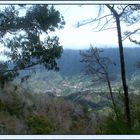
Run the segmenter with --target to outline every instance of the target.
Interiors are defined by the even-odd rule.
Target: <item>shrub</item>
[[[0,112],[6,110],[6,107],[4,102],[0,99]]]
[[[10,116],[10,114],[9,113],[5,111],[1,111],[0,114],[0,134],[15,134],[16,132],[16,117],[14,116]]]
[[[31,133],[36,134],[49,134],[55,131],[55,127],[53,123],[49,119],[47,116],[31,116],[33,117],[29,117],[27,121],[28,128]]]
[[[127,126],[127,124],[125,120],[126,120],[125,118],[124,111],[122,107],[123,106],[117,106],[117,117],[116,114],[112,112],[107,118],[103,126],[102,131],[103,129],[102,133],[105,134],[139,134],[140,132],[140,101],[139,103],[140,99],[140,95],[133,95],[133,99],[131,96],[130,104],[131,114],[131,120],[132,120],[131,124],[131,128]]]
[[[131,132],[131,131],[127,126],[126,122],[123,120],[125,120],[121,115],[117,118],[116,116],[112,115],[111,115],[107,118],[107,122],[106,120],[103,130],[102,128],[103,132],[101,133],[106,134],[130,134]]]
[[[18,117],[23,116],[24,112],[23,114],[23,109],[25,104],[20,97],[21,96],[19,96],[15,93],[11,93],[13,97],[12,102],[8,102],[5,104],[6,106],[7,111],[11,114],[9,115],[16,115]]]

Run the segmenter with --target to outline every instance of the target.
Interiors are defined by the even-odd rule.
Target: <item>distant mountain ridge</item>
[[[80,63],[81,58],[80,54],[80,50],[76,50],[64,49],[62,55],[57,61],[58,65],[60,70],[59,71],[62,76],[73,76],[79,74],[85,74],[84,68],[86,67],[84,65],[81,61]],[[140,62],[140,48],[136,47],[138,48],[124,48],[125,59],[126,69],[127,78],[132,78],[130,77],[136,74],[140,74],[140,69],[136,67],[136,64],[139,60]],[[110,75],[112,79],[117,78],[120,74],[120,63],[119,52],[118,48],[99,48],[103,50],[103,51],[101,54],[101,56],[104,56],[109,58],[117,65],[110,65],[109,68]],[[43,66],[39,65],[35,66],[37,68],[36,72],[46,71],[46,70]],[[22,71],[21,74],[21,76],[29,73],[30,75],[30,72],[26,71]],[[84,51],[86,50],[81,50]]]
[[[73,75],[78,74],[84,72],[84,63],[83,65],[80,61],[81,57],[80,54],[80,50],[76,50],[64,49],[63,53],[61,57],[57,62],[60,69],[60,73],[64,75]],[[136,47],[138,48],[124,48],[125,60],[126,65],[126,69],[128,77],[135,73],[133,72],[138,72],[139,70],[136,66],[136,64],[139,60],[140,62],[140,48]],[[110,65],[109,68],[110,73],[115,73],[113,74],[119,73],[120,68],[119,65],[120,65],[119,52],[118,48],[99,48],[103,50],[102,56],[105,56],[109,58],[114,62],[116,63],[116,66]],[[81,50],[84,51],[86,50]]]

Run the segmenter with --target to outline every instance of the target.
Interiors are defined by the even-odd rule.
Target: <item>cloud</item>
[[[60,40],[60,42],[63,46],[65,48],[78,48],[89,47],[89,43],[90,45],[91,43],[98,47],[99,46],[118,46],[117,33],[116,29],[108,30],[100,32],[96,32],[92,31],[93,27],[97,26],[96,25],[90,24],[88,24],[77,29],[75,25],[79,22],[83,20],[89,19],[97,17],[99,9],[99,6],[97,5],[82,5],[81,7],[77,5],[62,5],[60,6],[56,6],[56,7],[64,17],[65,21],[66,21],[66,25],[63,30],[60,30],[54,33],[59,36]],[[130,41],[128,39],[123,42],[125,47],[125,45],[130,45]],[[103,13],[106,14],[110,13],[110,11],[108,9],[104,8]],[[123,25],[122,28],[123,30],[121,31],[124,31],[128,29],[129,28]]]
[[[109,31],[99,32],[94,32],[89,28],[84,27],[78,28],[67,27],[62,30],[60,30],[54,33],[54,34],[58,35],[60,39],[60,43],[62,44],[64,48],[78,48],[83,47],[81,48],[85,47],[85,48],[89,47],[89,44],[93,44],[98,47],[98,46],[109,45],[107,44],[112,45],[118,44],[117,43],[117,39],[116,35],[117,35],[115,30],[113,31],[111,31],[107,30]]]

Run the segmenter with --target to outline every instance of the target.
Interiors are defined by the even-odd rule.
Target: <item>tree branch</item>
[[[132,32],[127,32],[128,36],[127,34],[122,40],[123,41],[132,35],[139,31],[140,31],[140,28],[137,29]]]
[[[122,7],[122,12],[118,15],[121,16],[124,14],[124,13],[127,7],[129,7],[129,5],[125,6],[123,9]]]
[[[119,17],[119,15],[114,8],[114,4],[112,8],[109,4],[105,4],[110,10],[113,14],[115,17]]]
[[[102,31],[110,29],[115,29],[117,27],[110,27],[108,28],[106,27],[109,22],[112,22],[110,21],[114,19],[114,17],[110,18],[109,20],[107,19],[103,26],[98,30],[101,31]]]
[[[30,70],[26,68],[29,68],[30,68],[34,66],[39,64],[41,62],[37,62],[35,63],[34,63],[25,67],[25,68],[19,68],[6,70],[4,71],[0,70],[0,73],[2,71],[4,73],[17,71],[24,70]]]
[[[79,23],[78,21],[77,27],[83,26],[84,25],[89,24],[93,22],[98,21],[106,17],[112,16],[112,14],[108,14],[108,15],[103,16],[99,18],[90,19],[89,21],[85,20],[84,19],[83,23]],[[84,22],[85,22],[85,23],[84,24]]]

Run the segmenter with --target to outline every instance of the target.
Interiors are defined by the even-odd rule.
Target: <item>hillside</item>
[[[72,50],[66,49],[68,50],[64,50],[62,56],[58,61],[59,69],[60,67],[60,72],[62,75],[66,75],[69,76],[78,74],[84,72],[84,65],[80,62],[81,58],[80,54],[80,50]],[[136,63],[140,60],[140,56],[139,54],[140,48],[135,48],[135,47],[133,48],[125,48],[124,51],[126,67],[127,72],[127,76],[129,77],[136,72],[137,72]],[[100,49],[104,51],[101,54],[101,56],[106,56],[110,59],[115,63],[116,63],[116,66],[111,65],[109,68],[111,74],[112,72],[115,77],[118,73],[119,75],[119,64],[120,64],[118,48],[102,48]],[[82,51],[84,51],[83,49]]]
[[[0,103],[1,107],[0,122],[0,134],[11,134],[97,134],[108,133],[105,125],[108,120],[109,116],[114,114],[111,100],[109,92],[107,85],[105,81],[93,81],[94,77],[84,74],[84,65],[80,61],[80,57],[79,50],[64,50],[62,57],[58,60],[58,64],[61,70],[57,72],[53,71],[48,71],[42,66],[36,66],[37,70],[21,71],[20,75],[12,82],[7,83],[4,89],[1,89],[0,94]],[[138,54],[139,48],[127,48],[125,49],[126,61],[126,65],[128,77],[128,82],[130,95],[132,102],[138,104],[139,102],[140,78],[139,73],[139,69],[134,66],[136,62],[140,60],[140,56]],[[119,60],[117,55],[117,49],[105,49],[102,55],[109,56],[117,64],[114,67],[110,66],[109,70],[111,74],[111,83],[114,97],[117,102],[118,107],[121,111],[123,105],[122,90],[119,73]],[[31,75],[23,81],[22,82],[22,77],[27,75]],[[135,106],[132,106],[133,110],[136,110]],[[41,125],[34,125],[38,123]],[[109,118],[110,122],[112,120]]]

